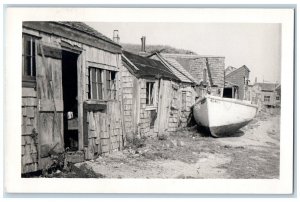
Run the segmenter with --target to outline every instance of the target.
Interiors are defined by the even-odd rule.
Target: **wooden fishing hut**
[[[23,48],[22,57],[22,154],[22,173],[32,172],[50,167],[53,163],[53,156],[58,156],[66,151],[76,153],[77,158],[69,158],[70,161],[82,161],[86,159],[93,159],[99,155],[106,154],[112,151],[121,149],[123,144],[123,125],[121,113],[120,71],[121,65],[121,47],[117,41],[113,41],[82,22],[23,22],[22,31]],[[117,32],[114,37],[118,39]]]
[[[122,58],[122,65],[121,69],[122,75],[122,100],[124,109],[123,113],[126,136],[128,138],[147,136],[154,136],[177,130],[178,128],[183,127],[187,120],[185,113],[188,111],[191,104],[195,99],[192,93],[192,82],[183,83],[180,78],[171,71],[162,61],[145,57],[125,51],[123,51]]]

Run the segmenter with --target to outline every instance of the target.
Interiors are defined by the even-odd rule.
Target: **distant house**
[[[281,91],[280,90],[280,85],[278,86],[278,84],[274,83],[268,83],[262,82],[264,83],[256,83],[254,84],[252,89],[253,93],[252,92],[252,97],[251,101],[254,103],[259,105],[259,107],[274,107],[280,105],[280,94],[278,97],[278,91]],[[276,90],[276,87],[279,87],[277,92]]]
[[[171,63],[172,63],[176,66],[178,64],[182,67],[188,72],[192,75],[197,84],[196,88],[197,94],[198,92],[198,97],[202,97],[209,91],[213,95],[221,95],[224,84],[224,77],[225,57],[219,56],[205,56],[185,54],[171,54],[161,53],[162,56]]]
[[[225,74],[225,85],[223,97],[234,97],[238,99],[250,100],[250,96],[247,96],[248,89],[249,75],[250,71],[248,67],[244,65],[241,67],[236,69],[230,66],[231,67],[226,68],[225,72],[227,72],[227,74]]]
[[[279,83],[275,89],[276,93],[276,106],[279,107],[281,106],[281,86]]]
[[[123,112],[126,135],[127,138],[146,136],[151,136],[170,131],[174,131],[178,128],[185,125],[187,121],[185,112],[189,110],[195,99],[191,85],[191,81],[184,83],[171,71],[161,61],[148,58],[125,51],[123,51],[122,58],[122,97],[124,112]]]

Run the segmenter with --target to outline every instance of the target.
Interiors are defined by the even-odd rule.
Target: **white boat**
[[[211,135],[215,137],[219,137],[228,136],[249,123],[255,116],[257,112],[258,106],[254,105],[247,101],[240,100],[229,98],[224,98],[208,95],[202,99],[198,100],[195,104],[193,108],[193,114],[197,124],[206,128],[210,131]]]

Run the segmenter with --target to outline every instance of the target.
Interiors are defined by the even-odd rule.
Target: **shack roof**
[[[193,69],[194,69],[195,60],[200,60],[204,61],[202,62],[198,64],[197,65],[209,68],[209,74],[209,78],[211,85],[223,85],[224,82],[222,80],[224,75],[223,71],[224,67],[222,67],[224,64],[211,65],[209,61],[207,60],[214,60],[218,59],[225,60],[225,57],[223,56],[202,55],[182,54],[171,54],[161,53],[162,56],[167,59],[171,58],[174,59],[191,74],[194,75]],[[208,64],[209,62],[209,67],[207,65],[205,61],[207,61]]]
[[[226,73],[226,77],[228,77],[235,73],[236,72],[237,72],[243,68],[249,72],[250,72],[249,68],[245,65],[244,65],[240,67],[235,69],[227,74]]]
[[[119,44],[113,41],[113,40],[99,32],[93,28],[86,24],[82,22],[78,22],[62,21],[58,21],[60,22],[56,22],[56,23],[64,25],[69,27],[80,31],[91,35],[98,38],[106,41],[116,45],[120,46]]]
[[[134,65],[134,67],[133,71],[138,75],[142,77],[149,77],[160,78],[160,77],[179,81],[179,79],[168,69],[163,65],[160,61],[141,56],[125,51],[123,51],[123,55],[126,58],[122,58],[122,61],[127,64],[126,67]]]
[[[23,21],[23,27],[32,29],[50,34],[54,34],[54,35],[68,39],[81,43],[97,48],[114,53],[121,53],[121,45],[120,45],[112,40],[91,27],[86,24],[82,22],[78,22],[50,21]]]
[[[157,53],[153,54],[152,58],[154,57],[158,59],[160,61],[170,69],[170,71],[174,73],[176,77],[180,79],[180,81],[188,83],[193,83],[198,84],[198,83],[185,68],[181,66],[182,65],[175,60],[176,59],[170,58],[164,58],[160,53]]]
[[[256,83],[254,84],[260,86],[262,91],[275,91],[275,89],[277,85],[276,83]]]

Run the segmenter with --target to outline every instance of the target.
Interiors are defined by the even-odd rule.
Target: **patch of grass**
[[[126,147],[139,148],[145,147],[146,145],[146,143],[145,143],[147,139],[144,135],[143,137],[139,138],[137,137],[129,138],[127,139],[127,143]]]
[[[218,168],[222,168],[227,170],[227,172],[231,177],[229,178],[238,179],[270,179],[279,178],[279,155],[272,155],[271,151],[261,150],[250,150],[250,149],[245,152],[241,150],[237,150],[231,153],[232,160],[228,163],[218,166]]]

